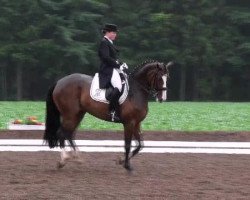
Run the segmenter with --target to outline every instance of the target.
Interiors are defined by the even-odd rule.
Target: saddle
[[[99,86],[99,75],[100,74],[96,73],[92,81],[90,91],[90,95],[93,100],[104,103],[108,104],[110,103],[107,99],[108,94],[106,94],[110,92],[110,90],[108,89],[100,89]],[[122,84],[122,88],[121,95],[119,99],[119,104],[121,105],[126,99],[127,98],[129,89],[128,80],[127,80],[122,72],[119,72],[120,76],[121,76]]]

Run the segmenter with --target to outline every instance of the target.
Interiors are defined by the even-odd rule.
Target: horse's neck
[[[129,94],[130,99],[132,99],[138,107],[147,107],[148,105],[149,92],[146,87],[146,85],[133,78],[129,80],[130,89]]]
[[[148,99],[150,94],[149,81],[148,83],[149,73],[152,69],[152,64],[147,64],[133,74],[132,75],[130,78],[129,83],[130,81],[130,97],[133,98],[134,102],[141,108],[147,108],[148,104]]]
[[[147,79],[144,77],[147,77],[147,71],[146,70],[140,73],[137,73],[133,75],[133,80],[137,83],[139,83],[145,87],[148,85]]]

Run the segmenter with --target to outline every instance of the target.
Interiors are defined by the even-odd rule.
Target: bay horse
[[[74,141],[75,137],[75,131],[86,113],[88,113],[98,118],[106,121],[110,121],[109,109],[109,105],[104,103],[93,100],[90,96],[90,88],[93,77],[83,74],[76,73],[64,77],[49,89],[46,101],[46,123],[44,135],[45,142],[52,148],[59,146],[63,149],[61,153],[61,159],[58,165],[59,169],[65,165],[67,159],[74,155],[79,158],[77,146]],[[125,159],[120,162],[127,170],[131,170],[130,159],[138,153],[143,146],[140,134],[140,129],[141,123],[145,118],[148,112],[148,98],[152,91],[155,91],[155,94],[159,102],[166,101],[168,71],[168,67],[172,65],[172,61],[167,64],[154,61],[149,62],[145,62],[131,72],[128,77],[129,89],[129,95],[120,107],[120,116],[124,129],[125,153]],[[131,142],[133,137],[137,140],[137,145],[130,157]],[[66,140],[68,141],[73,151],[69,153],[64,150]]]

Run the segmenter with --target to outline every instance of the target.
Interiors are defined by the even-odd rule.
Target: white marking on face
[[[163,75],[162,77],[163,83],[163,88],[166,88],[167,84],[167,75]],[[167,97],[167,90],[163,90],[162,93],[162,100],[165,101],[166,101]]]

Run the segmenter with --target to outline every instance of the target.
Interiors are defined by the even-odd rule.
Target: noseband
[[[151,86],[151,90],[155,90],[157,92],[163,91],[167,90],[167,87],[158,88],[157,86],[158,84],[157,83],[158,77],[159,75],[160,77],[159,72],[160,74],[159,69],[154,77],[153,86],[152,88]],[[168,74],[165,75],[168,76]]]
[[[159,75],[160,71],[158,70],[155,76],[154,75],[153,84],[148,85],[150,86],[145,86],[140,83],[141,82],[136,81],[136,84],[145,91],[150,94],[154,97],[156,97],[158,92],[162,91],[166,91],[167,89],[167,87],[158,88],[157,85],[157,78]],[[167,75],[168,77],[168,74]]]

